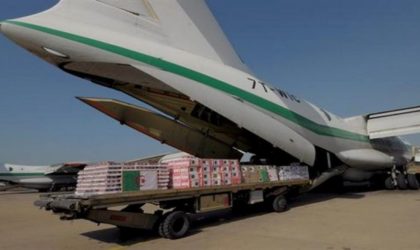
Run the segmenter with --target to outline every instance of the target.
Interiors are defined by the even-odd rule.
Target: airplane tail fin
[[[125,1],[113,0],[97,0],[103,3],[125,11],[129,14],[133,14],[154,23],[160,27],[161,31],[168,40],[170,45],[179,49],[214,60],[246,72],[250,72],[247,66],[241,60],[237,54],[208,7],[205,0],[129,0]]]

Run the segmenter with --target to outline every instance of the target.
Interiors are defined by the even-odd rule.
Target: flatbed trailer
[[[94,222],[114,225],[122,229],[137,229],[156,230],[163,238],[174,239],[182,237],[188,232],[193,215],[226,210],[235,207],[240,208],[249,204],[264,202],[270,205],[275,212],[284,212],[287,208],[287,197],[311,184],[309,180],[295,180],[293,181],[284,181],[260,183],[248,183],[236,185],[185,189],[176,189],[130,192],[88,196],[90,197],[77,196],[73,194],[61,195],[48,194],[42,195],[35,205],[59,215],[62,220],[86,219]],[[145,204],[152,204],[157,205],[162,209],[156,211],[152,214],[144,212],[142,208]]]

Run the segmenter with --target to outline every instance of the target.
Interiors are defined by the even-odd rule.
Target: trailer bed
[[[50,201],[52,202],[60,200],[70,200],[78,203],[77,206],[86,208],[97,209],[143,203],[153,203],[161,201],[179,200],[193,198],[209,194],[225,193],[227,192],[236,193],[240,191],[248,191],[269,189],[278,187],[304,186],[309,184],[309,180],[294,180],[290,181],[284,181],[261,183],[246,183],[228,186],[207,187],[184,189],[152,190],[148,191],[130,192],[111,194],[95,195],[87,197],[71,195],[54,195],[52,194],[42,195],[40,201]]]
[[[58,214],[62,220],[86,219],[98,223],[111,224],[123,229],[132,228],[152,230],[156,229],[162,237],[172,239],[179,238],[185,235],[189,229],[191,218],[196,214],[201,214],[234,208],[238,202],[241,209],[243,205],[267,202],[277,213],[287,210],[287,201],[286,197],[293,190],[297,191],[310,185],[310,180],[299,180],[253,183],[245,183],[236,185],[185,189],[176,189],[128,192],[112,194],[95,195],[87,197],[77,196],[73,194],[61,195],[42,195],[35,205]],[[149,203],[158,205],[162,210],[157,210],[153,213],[144,213],[142,206]],[[117,207],[124,207],[123,210]]]

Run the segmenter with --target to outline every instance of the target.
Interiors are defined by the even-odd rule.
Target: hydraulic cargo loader
[[[219,211],[227,210],[235,207],[239,209],[243,206],[264,202],[277,212],[284,212],[287,208],[287,198],[293,194],[297,194],[303,188],[310,184],[310,180],[289,180],[284,181],[257,183],[248,183],[228,186],[206,187],[179,190],[175,189],[151,191],[128,192],[115,194],[97,195],[87,197],[72,195],[44,195],[34,204],[40,207],[59,215],[62,220],[86,219],[96,223],[102,223],[114,225],[122,229],[137,229],[156,230],[163,238],[174,239],[182,237],[189,231],[193,216]],[[160,210],[156,210],[153,214],[144,212],[142,207],[148,203],[160,206]]]

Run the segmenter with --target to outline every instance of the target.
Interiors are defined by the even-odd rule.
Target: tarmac
[[[323,249],[328,250],[385,249],[420,249],[420,191],[375,191],[340,194],[317,193],[304,195],[292,201],[290,210],[279,214],[258,208],[251,209],[238,215],[222,215],[220,219],[211,219],[199,222],[188,236],[182,239],[174,240],[162,239],[150,232],[136,231],[123,237],[118,229],[112,226],[95,224],[86,220],[68,221],[60,221],[57,216],[33,206],[33,202],[39,197],[39,193],[24,191],[0,192],[0,249],[107,249],[111,250],[132,249],[162,250],[167,249],[183,250],[188,249],[259,249]]]

